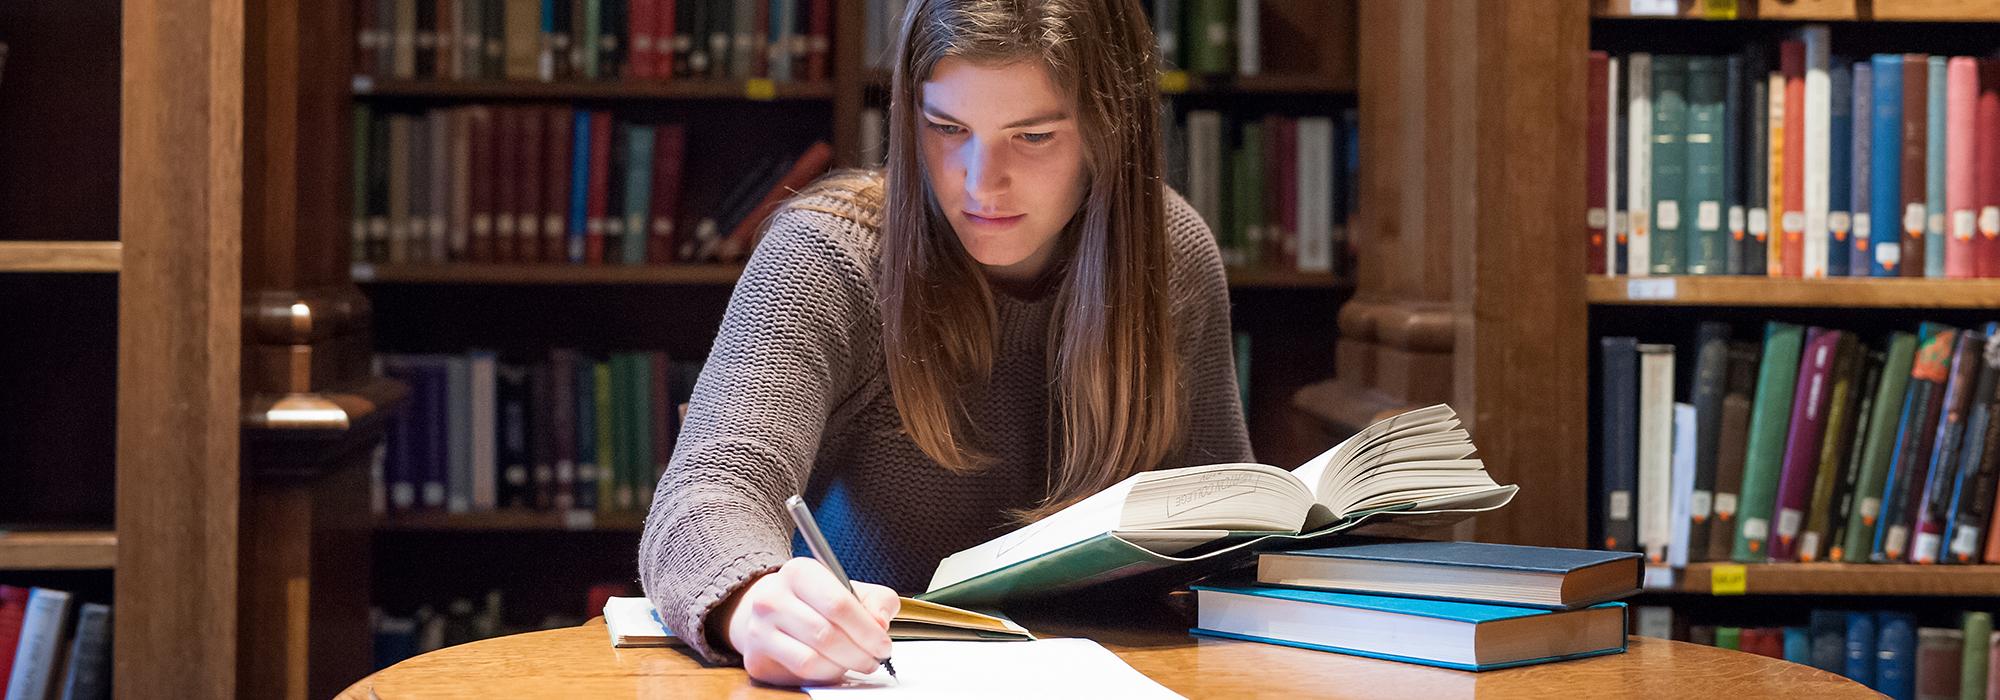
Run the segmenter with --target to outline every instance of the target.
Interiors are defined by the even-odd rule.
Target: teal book
[[[1688,185],[1688,155],[1686,145],[1688,130],[1688,57],[1675,55],[1655,55],[1652,62],[1653,116],[1651,155],[1651,184],[1653,199],[1653,226],[1650,249],[1650,272],[1655,275],[1676,275],[1686,273],[1687,232],[1693,213],[1684,210]]]
[[[1767,557],[1766,545],[1776,504],[1776,495],[1789,428],[1804,333],[1802,326],[1770,321],[1766,326],[1765,342],[1751,414],[1739,503],[1738,527],[1734,543],[1732,559],[1741,562],[1763,562]]]
[[[1924,225],[1924,259],[1905,261],[1910,265],[1922,265],[1924,278],[1945,278],[1946,236],[1946,199],[1947,121],[1947,57],[1930,55],[1927,60],[1927,119],[1925,163],[1926,177],[1925,181],[1926,217]],[[1961,149],[1963,145],[1949,145]]]
[[[1184,45],[1186,67],[1189,72],[1205,74],[1223,74],[1233,72],[1236,51],[1231,40],[1237,35],[1231,22],[1236,13],[1236,3],[1229,0],[1185,0],[1186,20],[1181,38]]]
[[[1195,635],[1245,640],[1468,671],[1482,671],[1620,653],[1627,647],[1626,604],[1614,602],[1568,612],[1517,607],[1242,585],[1196,585],[1198,620]]]
[[[647,259],[646,246],[650,209],[656,127],[644,125],[628,125],[625,143],[628,150],[623,162],[625,166],[623,194],[624,212],[622,262],[629,265],[643,265]]]
[[[1175,586],[1238,564],[1256,552],[1328,545],[1336,535],[1369,524],[1368,535],[1406,535],[1506,505],[1519,487],[1494,483],[1452,408],[1442,404],[1385,418],[1291,471],[1264,464],[1215,464],[1142,472],[1024,527],[943,559],[921,599],[960,607],[983,607],[1078,590],[1115,580],[1149,577],[1146,582]]]
[[[1725,119],[1724,60],[1718,57],[1696,56],[1688,60],[1688,90],[1686,152],[1686,187],[1681,210],[1692,220],[1681,222],[1687,244],[1686,270],[1687,274],[1725,274],[1731,241],[1730,231],[1725,228],[1725,208],[1730,195],[1725,184],[1724,169],[1731,144],[1724,143]]]

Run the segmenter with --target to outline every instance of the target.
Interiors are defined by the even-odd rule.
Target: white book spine
[[[1674,432],[1671,478],[1670,531],[1667,549],[1668,563],[1672,568],[1684,569],[1689,562],[1690,536],[1692,523],[1696,449],[1696,414],[1692,404],[1676,402],[1673,406]]]
[[[1648,276],[1650,267],[1650,215],[1644,203],[1651,202],[1651,150],[1653,113],[1651,99],[1651,56],[1646,53],[1629,54],[1628,117],[1627,202],[1632,204],[1626,213],[1627,229],[1627,273],[1636,277]]]
[[[470,507],[476,511],[489,511],[497,508],[497,417],[499,409],[497,397],[497,360],[494,354],[487,352],[476,352],[470,358],[471,420]]]
[[[1670,538],[1673,439],[1674,435],[1674,347],[1662,344],[1642,344],[1637,347],[1640,355],[1640,388],[1639,419],[1638,540],[1650,563],[1664,564]]]
[[[1238,60],[1238,74],[1246,76],[1260,75],[1261,70],[1260,51],[1261,53],[1260,8],[1262,0],[1237,0]]]
[[[1298,189],[1295,215],[1299,225],[1297,263],[1298,270],[1309,272],[1331,272],[1332,229],[1330,208],[1333,196],[1332,181],[1333,176],[1332,145],[1333,130],[1332,119],[1325,117],[1303,117],[1298,120],[1296,161],[1298,165],[1297,184]]]
[[[1191,110],[1187,116],[1189,201],[1213,230],[1219,230],[1221,150],[1221,118],[1218,112],[1207,110]]]
[[[13,650],[13,661],[6,687],[5,700],[43,700],[50,696],[49,689],[54,682],[65,622],[71,605],[71,596],[68,592],[34,587],[31,592],[21,624],[19,640]]]
[[[1805,213],[1803,251],[1803,277],[1826,278],[1831,235],[1829,226],[1831,131],[1831,86],[1829,72],[1829,31],[1825,25],[1808,25],[1801,30],[1805,53],[1805,114],[1804,193]]]
[[[861,160],[864,165],[870,167],[880,167],[885,161],[885,139],[884,113],[881,109],[869,108],[863,110],[860,121],[861,135]]]
[[[1620,84],[1621,59],[1614,55],[1609,60],[1607,72],[1607,101],[1605,134],[1606,164],[1605,170],[1607,227],[1604,250],[1604,270],[1607,275],[1616,275],[1619,243],[1626,230],[1625,215],[1620,211],[1618,194],[1620,154],[1618,146],[1619,140],[1616,130],[1621,101]]]

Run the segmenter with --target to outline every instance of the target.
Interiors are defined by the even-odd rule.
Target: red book
[[[518,106],[495,108],[494,149],[495,160],[492,170],[494,181],[494,249],[492,261],[506,263],[519,261],[517,250],[517,224],[516,215],[520,208],[517,204],[519,171],[517,167],[519,144],[521,140],[521,120]]]
[[[685,128],[679,124],[663,124],[657,127],[653,167],[651,201],[649,207],[651,219],[646,247],[648,263],[665,264],[674,262],[681,187],[682,168],[685,149]]]
[[[516,249],[517,260],[521,262],[538,262],[542,260],[543,240],[541,228],[542,220],[541,212],[545,194],[542,181],[545,170],[542,160],[545,150],[543,136],[547,121],[542,109],[531,107],[524,107],[519,110],[518,122],[521,126],[521,141],[514,146],[516,153],[513,172],[518,190],[515,201],[515,209],[517,244]]]
[[[569,208],[570,193],[573,110],[565,106],[545,109],[544,116],[546,122],[545,179],[542,231],[545,243],[541,257],[544,262],[572,262],[568,253],[567,213]]]
[[[1586,128],[1586,233],[1587,273],[1595,275],[1605,274],[1605,248],[1608,217],[1607,185],[1605,175],[1607,151],[1606,140],[1606,120],[1608,81],[1608,53],[1600,51],[1591,51],[1588,60],[1586,91],[1588,104]]]
[[[1904,54],[1903,130],[1901,177],[1903,220],[1899,223],[1904,234],[1900,248],[1901,277],[1925,277],[1926,258],[1927,188],[1928,68],[1927,56],[1920,54]]]
[[[495,255],[495,142],[494,108],[481,106],[470,107],[468,116],[469,204],[471,231],[468,244],[468,258],[475,262],[493,262]]]
[[[750,50],[751,58],[751,67],[750,78],[767,78],[771,76],[769,61],[771,50],[770,42],[772,38],[768,29],[770,25],[770,2],[757,2],[754,10],[751,35],[752,41]]]
[[[590,264],[604,264],[604,258],[610,155],[613,125],[610,113],[605,111],[592,112],[590,126],[590,161],[587,199],[585,261]]]
[[[1979,90],[1978,65],[1974,58],[1961,56],[1947,60],[1947,143],[1957,145],[1946,149],[1946,244],[1945,271],[1948,278],[1970,278],[1975,276],[1975,235],[1978,206],[1973,172],[1975,152],[1975,105]]]
[[[674,74],[674,42],[677,30],[676,18],[677,8],[677,0],[656,0],[654,31],[654,64],[653,75],[660,80],[670,79]]]
[[[1981,59],[1978,68],[1979,91],[1975,112],[1974,188],[1978,214],[1979,233],[1975,242],[1975,275],[1979,277],[2000,277],[2000,59]]]
[[[811,0],[811,6],[808,33],[809,44],[806,73],[809,80],[822,81],[829,79],[828,62],[832,19],[831,0]]]
[[[0,693],[4,693],[12,668],[30,593],[28,589],[5,585],[0,585]]]
[[[1785,80],[1784,129],[1783,199],[1781,268],[1783,277],[1802,278],[1804,260],[1803,241],[1805,222],[1804,203],[1805,167],[1804,44],[1800,41],[1783,41],[1780,46],[1781,72]]]
[[[657,4],[653,0],[629,0],[627,23],[627,42],[628,52],[626,65],[628,77],[647,80],[655,76],[655,32]]]
[[[1811,501],[1811,491],[1816,478],[1834,377],[1832,372],[1844,332],[1811,326],[1807,331],[1798,372],[1776,500],[1776,523],[1770,535],[1768,552],[1771,561],[1797,561],[1797,536]]]
[[[823,140],[811,145],[793,164],[791,168],[726,237],[721,257],[723,262],[736,262],[753,249],[765,219],[773,213],[780,202],[806,186],[828,169],[832,160],[832,147]]]

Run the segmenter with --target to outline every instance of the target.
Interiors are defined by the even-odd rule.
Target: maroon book
[[[1927,130],[1928,70],[1927,55],[1907,53],[1904,57],[1903,130],[1901,180],[1903,218],[1897,225],[1904,234],[1900,248],[1901,277],[1925,277],[1925,238],[1927,217]]]
[[[469,202],[471,229],[468,245],[468,258],[475,262],[493,262],[495,255],[495,146],[494,108],[480,106],[470,108],[468,120]]]
[[[565,106],[545,109],[546,137],[544,176],[545,180],[542,229],[544,245],[541,257],[544,262],[573,262],[568,250],[569,233],[567,229],[570,200],[573,110]]]
[[[542,109],[531,107],[519,109],[520,141],[514,145],[515,158],[511,172],[517,192],[514,204],[516,227],[516,260],[520,262],[539,262],[543,260],[542,211],[545,194],[542,182],[545,169],[542,163],[545,148],[543,138],[547,122]]]
[[[2000,277],[2000,59],[1981,59],[1979,63],[1979,93],[1977,98],[1975,122],[1975,201],[1978,208],[1978,235],[1975,241],[1975,276],[1980,277]]]
[[[1807,330],[1797,382],[1777,495],[1776,522],[1770,537],[1768,550],[1771,561],[1797,561],[1797,541],[1811,498],[1811,490],[1816,477],[1832,387],[1832,370],[1843,331],[1812,327]]]
[[[649,228],[646,250],[649,263],[666,264],[674,262],[678,226],[682,171],[685,149],[685,127],[679,124],[662,124],[657,128],[653,167],[651,200],[649,208],[652,219]]]

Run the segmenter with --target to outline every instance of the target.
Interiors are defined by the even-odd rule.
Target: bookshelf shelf
[[[1351,281],[1326,272],[1307,272],[1245,268],[1230,268],[1227,273],[1231,288],[1347,289],[1353,286]]]
[[[115,568],[117,548],[117,534],[110,530],[77,530],[73,531],[54,531],[0,532],[0,570],[107,570]]]
[[[122,244],[117,241],[0,241],[0,272],[80,272],[84,273],[119,272],[122,260]]]
[[[1892,21],[1961,22],[2000,22],[2000,7],[1977,0],[1810,0],[1761,1],[1744,2],[1737,19],[1785,21],[1846,22]],[[1637,19],[1705,21],[1734,21],[1726,18],[1711,18],[1702,16],[1699,9],[1679,11],[1677,15],[1667,16],[1652,12],[1633,12],[1630,6],[1642,3],[1619,0],[1593,3],[1592,16],[1599,19]]]
[[[1973,597],[2000,596],[2000,565],[1959,566],[1955,565],[1806,563],[1778,563],[1733,565],[1725,563],[1694,563],[1685,568],[1673,592],[1714,595],[1718,568],[1723,569],[1725,578],[1733,576],[1727,567],[1741,566],[1743,575],[1743,595],[1962,596]]]
[[[380,98],[537,100],[735,100],[743,101],[828,100],[834,98],[835,90],[831,82],[711,81],[639,81],[567,82],[418,80],[375,80],[366,76],[356,76],[353,81],[352,94],[361,99]]]
[[[733,285],[742,272],[743,265],[725,264],[616,265],[516,264],[468,263],[383,265],[360,263],[352,266],[352,279],[361,284],[527,285]],[[1231,286],[1237,288],[1305,289],[1342,289],[1350,287],[1352,283],[1329,273],[1233,268],[1228,271]]]
[[[378,516],[375,528],[377,532],[524,532],[547,531],[601,532],[639,532],[644,526],[644,513],[597,513],[589,511],[567,511],[497,510],[488,512],[456,513],[415,512]]]
[[[1355,93],[1356,85],[1352,76],[1339,76],[1313,73],[1267,74],[1249,76],[1223,75],[1208,76],[1178,72],[1170,72],[1161,76],[1161,91],[1164,96],[1251,95],[1339,95]],[[890,77],[886,72],[878,71],[868,75],[867,84],[871,89],[888,90]]]
[[[1612,277],[1590,275],[1585,282],[1585,300],[1592,305],[1756,307],[1973,309],[2000,307],[2000,280],[1986,279],[1945,280],[1941,279],[1869,278],[1806,280],[1735,276]]]

